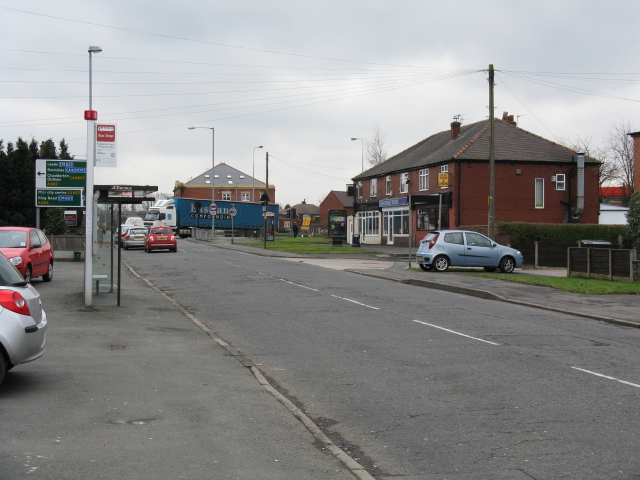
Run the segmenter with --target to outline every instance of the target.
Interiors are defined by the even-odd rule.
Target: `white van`
[[[139,217],[130,217],[125,221],[125,225],[127,225],[143,227],[144,225],[143,219]]]

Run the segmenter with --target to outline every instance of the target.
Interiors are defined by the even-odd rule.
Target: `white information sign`
[[[95,147],[96,151],[95,158],[95,167],[117,167],[117,151],[116,128],[116,124],[104,124],[98,123],[96,126],[96,143]]]

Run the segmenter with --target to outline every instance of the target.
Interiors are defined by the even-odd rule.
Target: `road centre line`
[[[300,284],[283,279],[279,279],[280,281],[296,286],[307,289],[317,292],[320,290]]]
[[[609,376],[588,370],[577,367],[570,367],[573,369],[587,373],[596,376],[611,380],[616,381],[623,384],[635,387],[636,388],[640,388],[640,384],[636,384]]]
[[[497,346],[501,345],[500,344],[482,339],[465,334],[449,329],[439,326],[421,321],[417,320],[412,320],[417,323],[418,323],[435,328],[451,333],[468,338],[478,341],[486,343]]]
[[[331,294],[332,297],[347,301],[362,306],[372,309],[376,310],[380,310],[380,308],[371,306],[354,300],[348,298],[342,297],[335,295]]]

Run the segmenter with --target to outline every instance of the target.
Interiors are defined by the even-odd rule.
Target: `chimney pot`
[[[461,127],[461,123],[457,121],[455,121],[450,124],[451,126],[451,138],[452,140],[459,136]]]

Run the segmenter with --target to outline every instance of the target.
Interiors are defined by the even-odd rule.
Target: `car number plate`
[[[417,261],[423,261],[424,258],[420,256],[418,258],[417,256]]]
[[[159,240],[167,240],[167,237],[165,236],[160,236],[156,238]]]

